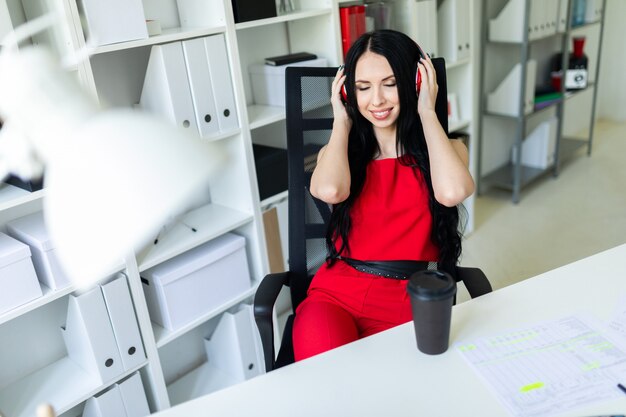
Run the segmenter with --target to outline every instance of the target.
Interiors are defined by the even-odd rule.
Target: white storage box
[[[77,3],[79,8],[84,16],[84,21],[88,39],[98,45],[106,45],[115,43],[148,38],[148,33],[146,25],[142,0],[81,0]]]
[[[145,271],[141,274],[145,296],[152,321],[170,330],[175,330],[251,288],[250,277],[245,250],[245,239],[240,236],[228,233]]]
[[[3,233],[0,233],[0,314],[26,303],[41,296],[42,292],[31,260],[31,253],[28,246]]]
[[[546,169],[554,163],[556,146],[557,117],[551,117],[550,119],[539,124],[525,139],[522,143],[522,156],[521,161],[522,165],[540,169]],[[515,161],[517,156],[517,148],[513,145],[512,152],[512,161]]]
[[[46,229],[42,211],[19,218],[7,224],[8,234],[29,246],[32,254],[32,259],[39,281],[51,289],[56,290],[67,287],[70,283],[69,279],[62,269],[54,250],[54,246]]]
[[[254,100],[256,104],[285,107],[285,69],[289,66],[323,67],[327,66],[327,60],[323,58],[308,60],[280,66],[275,66],[263,64],[254,64],[249,67],[253,92]],[[324,97],[326,105],[330,100],[330,85],[326,91],[320,91],[320,94]]]

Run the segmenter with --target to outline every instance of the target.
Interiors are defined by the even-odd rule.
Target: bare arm
[[[333,81],[331,91],[331,103],[333,108],[334,120],[332,132],[328,144],[323,147],[318,154],[317,165],[312,176],[310,189],[313,196],[329,204],[336,204],[342,202],[349,196],[351,181],[347,152],[348,146],[348,137],[352,124],[347,114],[345,107],[340,98],[340,90],[345,80],[343,73],[343,67],[340,67]]]
[[[429,57],[421,60],[418,67],[422,77],[422,82],[418,104],[418,113],[422,123],[428,149],[432,182],[435,197],[439,203],[449,207],[457,205],[474,192],[474,182],[468,169],[469,158],[467,149],[462,142],[455,140],[449,140],[440,123],[434,110],[438,87],[436,81],[436,72]]]

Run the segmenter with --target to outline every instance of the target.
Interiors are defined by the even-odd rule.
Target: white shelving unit
[[[71,68],[86,91],[104,107],[138,107],[152,46],[217,35],[224,37],[239,128],[208,137],[228,156],[229,162],[209,185],[205,201],[181,217],[165,225],[156,243],[151,242],[141,251],[129,255],[113,273],[123,272],[126,276],[146,356],[142,364],[103,383],[76,366],[69,357],[59,327],[64,326],[72,287],[54,291],[42,287],[44,296],[0,315],[0,339],[11,341],[0,346],[0,409],[8,417],[31,415],[40,402],[51,402],[64,417],[80,417],[86,400],[139,370],[152,413],[239,381],[206,360],[203,340],[210,336],[224,313],[236,311],[242,304],[251,302],[259,282],[269,270],[261,211],[280,204],[285,214],[286,191],[260,202],[251,143],[286,148],[285,108],[255,103],[248,68],[267,57],[302,51],[313,52],[333,67],[342,63],[339,6],[349,3],[345,0],[295,0],[296,11],[272,18],[240,23],[234,21],[231,2],[227,0],[160,0],[142,2],[146,19],[158,19],[162,28],[161,34],[142,39],[94,47],[88,59]],[[229,299],[174,332],[151,322],[140,275],[147,270],[225,234],[234,233],[244,237],[251,282],[250,288]],[[32,43],[51,46],[60,57],[83,49],[88,43],[76,0],[3,0],[0,4],[0,34],[48,11],[60,11],[61,20],[55,30],[33,38]],[[452,132],[463,132],[474,138],[476,105],[475,47],[468,55],[457,60],[447,60],[448,90],[457,93],[460,119],[449,127]],[[6,222],[41,210],[45,190],[31,193],[3,184],[0,188],[0,231],[6,231]],[[470,0],[468,23],[472,37],[478,26],[477,0]],[[409,13],[417,2],[395,0],[394,7]],[[470,216],[467,231],[473,228],[473,198],[465,202]],[[476,165],[472,139],[470,145],[472,171]],[[418,21],[414,21],[402,29],[410,33]],[[473,37],[468,43],[478,45]]]

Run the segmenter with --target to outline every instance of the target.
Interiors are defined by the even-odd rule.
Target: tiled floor
[[[576,156],[564,162],[559,178],[554,178],[549,174],[523,189],[520,202],[516,205],[511,203],[511,193],[491,188],[477,198],[476,206],[475,231],[465,239],[461,264],[481,267],[496,289],[503,287],[626,242],[626,124],[602,120],[596,124],[592,155],[587,157],[586,148],[579,151]],[[467,300],[467,295],[460,291],[459,301]]]

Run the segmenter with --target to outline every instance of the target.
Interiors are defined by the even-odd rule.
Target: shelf
[[[226,310],[240,303],[255,294],[258,285],[253,285],[250,289],[217,307],[198,317],[194,320],[185,325],[179,329],[172,331],[152,322],[152,326],[157,348],[160,348],[184,334],[201,325],[210,319],[220,314]]]
[[[576,96],[589,90],[593,88],[595,88],[595,83],[591,81],[589,81],[586,88],[578,90],[570,90],[565,93],[565,98],[566,100]]]
[[[291,21],[306,19],[308,18],[326,15],[330,15],[332,11],[329,7],[324,9],[306,10],[296,11],[275,17],[244,22],[235,24],[235,29],[240,30],[263,26]]]
[[[261,211],[265,211],[269,209],[275,205],[282,202],[287,199],[288,199],[288,190],[286,190],[265,199],[261,201],[260,205],[261,209]]]
[[[238,128],[233,130],[225,132],[221,132],[217,134],[210,136],[211,137],[202,138],[202,140],[210,142],[218,141],[224,139],[234,136],[241,133],[241,130],[242,129]]]
[[[447,71],[464,66],[470,64],[470,58],[465,58],[457,61],[451,62],[446,61],[445,63],[446,69]]]
[[[20,306],[14,308],[0,315],[0,325],[49,303],[57,299],[67,295],[74,291],[74,287],[71,285],[65,288],[54,291],[41,283],[41,287],[43,295],[40,297]]]
[[[249,120],[250,129],[254,129],[285,119],[286,115],[285,107],[258,105],[252,105],[247,108]]]
[[[530,45],[555,37],[564,35],[565,32],[558,32],[557,32],[537,38],[533,39],[528,39],[528,44]],[[524,45],[524,41],[512,41],[492,40],[488,39],[488,43],[495,45],[501,45],[506,46],[515,45],[520,46]]]
[[[31,417],[35,415],[36,408],[41,404],[48,403],[52,405],[55,411],[59,415],[96,394],[105,386],[114,381],[109,381],[105,384],[101,384],[98,378],[87,373],[67,356],[23,378],[0,391],[0,404],[5,415],[12,417]],[[117,380],[124,378],[147,364],[147,360],[143,364],[120,375]]]
[[[45,193],[45,190],[30,192],[15,186],[8,184],[2,184],[0,187],[0,211],[6,210],[12,208],[34,201],[42,199]]]
[[[53,290],[43,284],[40,284],[43,295],[29,302],[14,308],[0,315],[0,325],[1,325],[27,313],[45,305],[55,300],[63,297],[75,291],[75,286],[69,285],[61,289]],[[110,276],[124,270],[125,264],[122,262],[110,271],[104,276]]]
[[[512,163],[508,163],[508,164],[483,177],[482,180],[496,186],[510,190],[513,190],[513,177],[514,167]],[[547,172],[551,168],[543,169],[534,168],[521,165],[521,178],[520,185],[523,187]]]
[[[582,24],[574,26],[571,27],[570,31],[575,31],[593,26],[600,24],[602,24],[601,23],[600,19],[589,22],[586,22]]]
[[[230,374],[214,366],[208,362],[205,363],[180,378],[168,386],[167,389],[171,405],[174,406],[193,399],[206,395],[242,382],[241,380]]]
[[[253,220],[253,215],[215,204],[210,204],[191,211],[182,217],[179,221],[175,221],[172,227],[164,234],[159,236],[158,244],[151,245],[138,255],[139,272],[143,271],[219,236]],[[189,226],[194,227],[197,231],[193,232]]]
[[[589,146],[588,140],[584,139],[563,137],[559,144],[559,160],[561,161],[565,158],[572,156],[575,152],[581,148]]]
[[[197,37],[202,37],[225,32],[227,28],[224,26],[216,26],[218,27],[204,28],[181,28],[167,29],[162,31],[162,34],[153,36],[146,39],[142,39],[114,44],[99,46],[95,48],[92,54],[94,55],[118,51],[128,49],[172,42]]]

